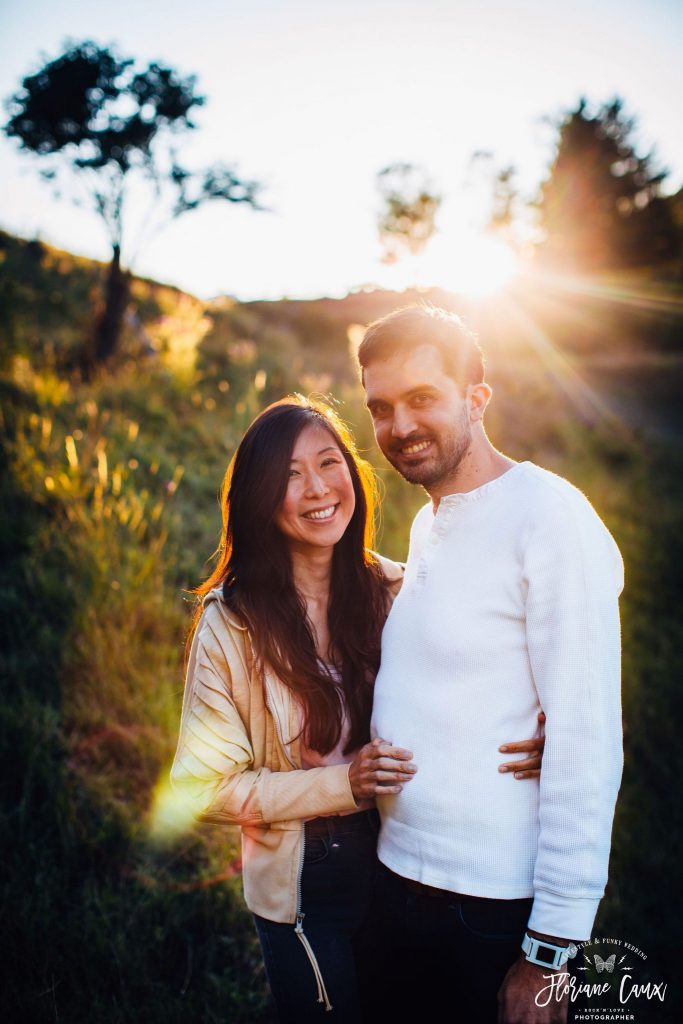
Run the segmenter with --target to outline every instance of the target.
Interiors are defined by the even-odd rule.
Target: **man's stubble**
[[[421,433],[413,439],[409,438],[401,442],[402,446],[414,441],[429,439],[435,442],[437,450],[435,456],[426,458],[422,464],[419,463],[413,467],[402,466],[400,457],[390,449],[384,453],[390,463],[409,483],[421,486],[428,490],[439,487],[454,478],[464,458],[470,449],[472,442],[472,432],[467,409],[463,408],[459,421],[452,432],[446,437]]]

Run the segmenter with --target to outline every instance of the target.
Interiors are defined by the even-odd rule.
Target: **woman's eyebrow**
[[[331,445],[324,448],[317,452],[318,457],[319,456],[329,451],[333,451],[334,452],[339,450],[335,445]],[[293,458],[289,461],[297,462],[301,460],[297,458]]]

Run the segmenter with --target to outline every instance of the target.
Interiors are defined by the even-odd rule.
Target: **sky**
[[[340,295],[370,283],[399,286],[404,269],[383,266],[377,232],[377,171],[395,162],[421,165],[444,200],[423,269],[433,283],[456,290],[465,278],[487,214],[487,187],[469,166],[474,151],[491,151],[498,166],[515,164],[522,193],[532,197],[553,158],[554,122],[584,95],[596,105],[619,94],[638,121],[637,142],[669,169],[668,191],[683,185],[683,139],[679,113],[683,96],[683,5],[673,0],[573,0],[571,5],[545,0],[427,0],[409,4],[400,0],[213,0],[140,0],[101,4],[79,0],[0,0],[0,97],[15,92],[22,77],[60,53],[65,39],[92,39],[143,61],[158,60],[198,76],[200,91],[209,97],[183,153],[196,168],[220,159],[265,184],[262,198],[268,213],[216,202],[179,219],[138,253],[133,270],[207,297],[226,293],[243,299]],[[34,237],[83,255],[107,260],[108,239],[96,215],[55,198],[37,174],[36,161],[18,153],[15,143],[0,136],[0,227],[25,237]]]

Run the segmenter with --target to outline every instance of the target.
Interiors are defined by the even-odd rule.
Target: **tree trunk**
[[[106,302],[104,310],[98,322],[95,334],[95,359],[98,364],[106,363],[118,350],[123,322],[123,317],[128,303],[129,293],[129,276],[127,272],[122,271],[120,261],[120,246],[116,245],[113,250],[113,257],[109,269],[106,290]]]

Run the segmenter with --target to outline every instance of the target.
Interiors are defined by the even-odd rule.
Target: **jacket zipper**
[[[324,1003],[326,1011],[331,1011],[333,1007],[330,1001],[324,982],[323,976],[311,945],[303,930],[303,922],[305,915],[301,908],[301,880],[304,862],[305,842],[305,828],[302,824],[302,840],[298,871],[296,893],[296,918],[295,933],[304,948],[313,969],[318,991],[317,1003]]]
[[[297,873],[295,917],[296,918],[295,933],[304,948],[314,973],[318,992],[318,1003],[324,1003],[326,1011],[331,1011],[333,1007],[330,1001],[316,956],[303,929],[303,922],[305,915],[301,908],[301,881],[304,863],[305,845],[305,828],[302,822],[301,827],[301,846]],[[268,680],[264,680],[265,702],[270,713],[284,753],[293,769],[298,770],[289,753],[289,745],[285,743],[282,733],[280,720],[273,706]]]

